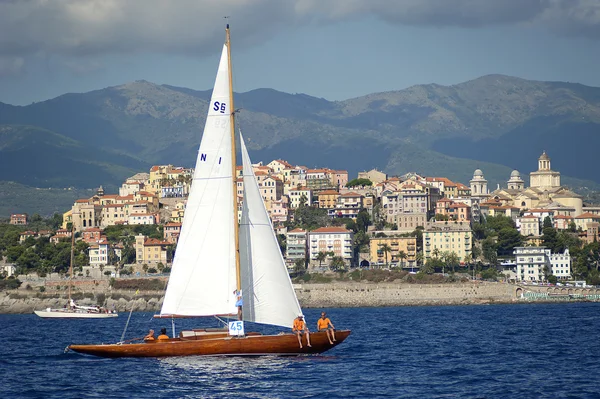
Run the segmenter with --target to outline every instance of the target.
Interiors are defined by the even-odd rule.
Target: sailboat
[[[46,308],[45,310],[33,311],[38,316],[44,318],[67,318],[88,319],[92,318],[96,319],[101,318],[109,318],[118,317],[117,313],[102,307],[92,306],[81,306],[76,304],[72,297],[72,289],[73,271],[74,257],[75,235],[74,227],[72,224],[71,235],[71,246],[70,259],[68,289],[68,301],[64,308]]]
[[[87,345],[69,345],[69,350],[104,357],[153,357],[202,355],[293,355],[322,353],[341,343],[349,336],[350,330],[336,330],[337,341],[330,343],[325,331],[310,333],[310,347],[303,338],[304,345],[300,346],[296,335],[291,333],[294,319],[302,313],[261,194],[243,138],[240,132],[244,187],[241,223],[237,217],[238,209],[236,167],[235,113],[231,73],[230,33],[227,24],[226,37],[197,158],[196,166],[171,273],[159,318],[170,318],[173,326],[173,337],[166,340],[155,340],[136,343],[119,342],[115,344]],[[182,317],[238,317],[242,320],[229,321],[227,328],[183,330],[176,335],[174,319]],[[284,327],[285,331],[271,335],[245,331],[244,322],[249,322]],[[239,295],[242,299],[241,316],[238,312]]]

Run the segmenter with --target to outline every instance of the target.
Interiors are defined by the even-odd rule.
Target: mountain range
[[[514,168],[525,174],[537,169],[537,159],[544,150],[551,156],[553,169],[562,172],[564,183],[577,191],[596,190],[600,187],[600,177],[595,168],[596,149],[600,143],[600,89],[572,83],[534,81],[500,75],[489,75],[449,87],[433,84],[413,86],[403,90],[376,93],[343,101],[331,101],[302,94],[289,94],[270,89],[259,89],[235,95],[239,126],[247,137],[250,154],[254,162],[282,158],[293,164],[348,170],[351,178],[361,171],[376,167],[390,174],[401,174],[411,171],[430,176],[443,176],[467,184],[476,168],[482,169],[492,188],[505,182]],[[147,169],[154,164],[172,164],[191,167],[195,160],[211,92],[138,81],[81,94],[68,94],[26,106],[16,106],[0,103],[0,181],[11,181],[24,187],[89,189],[102,185],[112,191],[128,176]],[[15,211],[33,211],[18,208],[18,196],[27,191],[23,188],[15,198],[6,195],[4,207],[0,206],[0,215]],[[44,214],[45,207],[40,203],[40,212]]]

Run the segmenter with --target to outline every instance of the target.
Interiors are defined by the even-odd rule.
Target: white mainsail
[[[292,328],[293,320],[301,311],[283,258],[257,183],[242,135],[240,133],[240,139],[243,167],[244,195],[242,217],[240,228],[240,255],[243,302],[243,320],[253,322],[288,327]]]
[[[233,189],[232,150],[230,120],[231,115],[227,44],[225,44],[222,53],[199,151],[193,180],[184,215],[182,228],[170,277],[160,315],[203,316],[234,313],[236,310],[233,292],[236,288],[235,251],[234,215],[238,212],[233,209]]]

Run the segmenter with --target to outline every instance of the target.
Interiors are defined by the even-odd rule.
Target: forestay
[[[242,288],[244,305],[243,310],[243,320],[259,323],[282,326],[291,328],[294,319],[301,311],[298,301],[296,296],[275,235],[256,180],[243,138],[240,133],[240,138],[243,168],[244,194],[242,217],[240,228],[240,253]]]
[[[235,299],[232,294],[236,286],[234,225],[238,221],[233,217],[238,211],[233,209],[233,192],[232,148],[231,139],[228,64],[227,45],[224,45],[197,159],[194,176],[183,219],[182,228],[164,301],[160,315],[206,316],[210,315],[235,313]]]

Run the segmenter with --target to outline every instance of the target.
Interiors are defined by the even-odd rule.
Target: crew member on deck
[[[161,331],[161,333],[157,338],[158,341],[162,341],[169,340],[169,337],[166,333],[166,328],[162,328]]]
[[[317,329],[319,332],[324,331],[326,331],[330,344],[332,344],[336,341],[335,336],[335,328],[328,317],[327,317],[325,312],[321,312],[321,317],[317,322]]]
[[[307,347],[312,347],[310,341],[310,335],[309,330],[304,321],[304,316],[300,313],[294,321],[293,326],[293,331],[297,336],[300,348],[303,348],[302,343],[302,335],[306,333],[307,343]]]
[[[152,329],[150,329],[147,335],[143,338],[145,342],[146,341],[153,341],[155,340],[154,335],[154,330]]]

